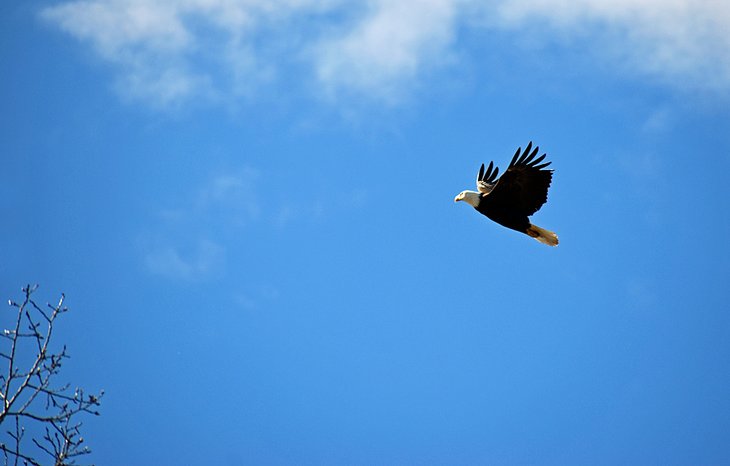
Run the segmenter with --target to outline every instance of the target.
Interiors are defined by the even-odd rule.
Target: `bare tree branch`
[[[84,441],[80,430],[82,423],[75,420],[81,414],[99,415],[98,408],[104,392],[94,395],[85,395],[82,389],[76,388],[73,393],[69,393],[70,384],[59,386],[51,382],[59,373],[64,361],[69,358],[65,345],[58,352],[50,349],[56,318],[68,310],[64,305],[65,296],[62,294],[56,306],[48,304],[48,310],[41,309],[31,297],[38,287],[29,285],[23,288],[24,300],[19,304],[11,300],[8,304],[16,310],[9,329],[2,330],[0,342],[8,346],[0,352],[0,361],[7,361],[7,370],[0,369],[0,426],[10,419],[13,429],[5,431],[10,442],[0,441],[0,450],[3,454],[4,465],[25,465],[40,466],[38,455],[52,460],[55,466],[65,466],[76,465],[76,458],[90,453],[90,449],[82,445]],[[26,432],[26,425],[32,429],[27,432],[41,432],[31,436],[31,442],[23,442]]]

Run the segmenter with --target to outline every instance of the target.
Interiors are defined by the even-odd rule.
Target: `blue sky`
[[[730,462],[730,317],[728,313],[730,122],[730,8],[721,2],[674,1],[428,0],[348,2],[338,0],[234,1],[212,0],[6,1],[0,15],[2,208],[0,288],[4,297],[18,299],[21,285],[38,281],[42,300],[53,301],[64,291],[71,309],[58,332],[73,356],[61,375],[91,391],[106,390],[101,418],[86,420],[85,433],[96,464],[338,464],[720,464]],[[534,223],[559,233],[561,244],[552,249],[491,222],[452,198],[463,189],[472,189],[479,164],[492,160],[504,169],[514,150],[532,140],[548,153],[555,172],[548,203],[533,217]]]

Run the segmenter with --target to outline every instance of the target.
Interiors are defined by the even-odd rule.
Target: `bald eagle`
[[[472,206],[479,212],[499,224],[527,235],[546,245],[555,246],[559,243],[556,234],[530,223],[528,217],[537,212],[547,200],[548,189],[551,184],[553,169],[545,169],[551,162],[540,163],[545,159],[546,153],[536,158],[539,147],[532,148],[531,141],[522,153],[518,147],[505,173],[497,180],[498,170],[491,161],[487,168],[482,164],[477,177],[477,192],[466,190],[455,196],[455,202],[464,201]]]

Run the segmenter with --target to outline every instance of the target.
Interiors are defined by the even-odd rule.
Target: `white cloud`
[[[62,29],[82,39],[91,41],[99,53],[110,59],[124,59],[126,55],[142,50],[159,53],[182,51],[191,43],[192,37],[182,22],[174,5],[168,2],[155,3],[133,0],[113,0],[105,2],[95,1],[79,1],[67,3],[45,9],[42,15],[57,22]]]
[[[449,46],[453,43],[457,2],[453,0],[418,0],[402,1],[380,0],[371,3],[370,11],[343,35],[326,40],[316,46],[315,62],[317,77],[331,95],[341,89],[354,89],[391,100],[397,100],[403,81],[413,81],[423,69],[444,63],[449,58]]]
[[[119,66],[121,73],[118,86],[133,96],[143,98],[153,98],[158,103],[167,104],[202,90],[202,85],[206,80],[191,69],[182,56],[195,42],[195,38],[166,3],[155,4],[133,0],[112,0],[107,2],[93,1],[80,1],[63,4],[43,10],[43,16],[59,25],[61,29],[84,41],[89,42],[101,57]]]
[[[465,27],[485,27],[534,36],[545,42],[560,36],[561,42],[592,49],[595,59],[620,64],[626,72],[653,76],[677,88],[730,91],[730,35],[726,32],[730,17],[730,2],[720,0],[495,0],[486,3],[473,0],[275,0],[70,0],[42,11],[42,16],[70,34],[92,46],[99,56],[117,67],[119,89],[127,95],[165,106],[203,95],[207,98],[254,97],[261,87],[274,83],[287,87],[307,82],[331,97],[354,92],[386,101],[396,101],[431,69],[459,62],[452,57],[461,56],[457,31]],[[305,73],[283,73],[292,65]]]
[[[503,0],[498,9],[497,21],[501,27],[528,31],[548,38],[557,31],[563,36],[585,43],[596,50],[597,58],[608,56],[609,61],[617,62],[626,71],[638,71],[655,77],[681,88],[728,92],[730,88],[730,37],[727,26],[730,21],[730,2],[718,0]]]
[[[270,79],[272,64],[264,61],[270,51],[259,45],[262,32],[270,32],[265,43],[274,44],[273,38],[291,25],[289,19],[315,14],[333,2],[329,0],[279,0],[275,2],[255,0],[76,0],[44,9],[41,16],[58,25],[62,30],[91,45],[102,58],[116,65],[119,71],[119,88],[133,98],[152,99],[158,105],[167,105],[195,96],[238,95],[249,93],[252,87]]]

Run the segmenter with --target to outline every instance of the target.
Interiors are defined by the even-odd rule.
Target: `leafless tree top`
[[[4,315],[0,317],[5,328],[0,335],[0,361],[4,360],[7,366],[3,369],[0,365],[0,427],[7,429],[0,436],[0,450],[4,455],[4,465],[41,465],[43,461],[52,460],[55,466],[75,465],[77,458],[90,452],[81,435],[82,423],[77,419],[83,414],[99,415],[98,409],[103,393],[87,396],[81,388],[70,389],[70,384],[57,385],[56,381],[63,363],[69,356],[65,345],[54,351],[51,347],[54,325],[58,317],[69,310],[64,305],[65,297],[63,293],[56,305],[47,304],[45,310],[35,302],[32,295],[38,289],[38,285],[23,287],[24,298],[20,304],[11,300],[9,304],[14,311],[12,321]]]

